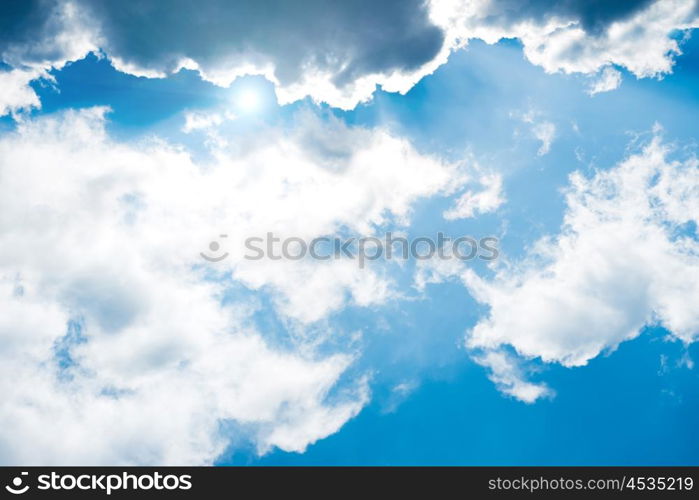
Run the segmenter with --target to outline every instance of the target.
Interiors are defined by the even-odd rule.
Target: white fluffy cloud
[[[289,2],[270,0],[232,3],[218,0],[196,2],[148,0],[131,5],[104,0],[27,0],[19,10],[3,12],[0,40],[0,59],[18,69],[28,68],[45,71],[95,51],[106,54],[120,71],[148,77],[161,77],[184,68],[197,69],[205,79],[225,87],[242,74],[259,74],[274,82],[279,102],[289,103],[307,96],[339,108],[352,108],[371,97],[378,85],[389,91],[403,93],[448,60],[449,54],[477,38],[492,44],[503,38],[519,38],[529,61],[551,72],[597,74],[608,88],[613,79],[608,65],[623,67],[638,77],[657,76],[671,72],[674,58],[681,53],[679,42],[671,36],[676,31],[699,26],[695,0],[671,0],[595,3],[573,0],[556,4],[502,0],[396,0],[377,2],[328,3],[320,0]],[[18,104],[35,107],[36,101],[25,98]]]
[[[589,6],[584,2],[563,2],[558,5],[540,4],[536,2],[510,2],[506,0],[432,0],[431,18],[445,30],[447,42],[456,46],[477,38],[492,44],[503,38],[517,38],[522,42],[526,59],[552,73],[557,72],[593,74],[613,63],[625,68],[638,77],[658,76],[671,71],[675,56],[681,53],[677,40],[671,36],[675,30],[684,30],[699,26],[699,17],[695,0],[663,0],[651,2],[644,1],[624,3],[629,12],[619,12],[621,2],[596,3]]]
[[[14,69],[0,72],[0,88],[3,92],[0,96],[0,116],[8,114],[14,114],[22,110],[40,107],[40,102],[38,97],[34,91],[29,85],[29,83],[45,74],[39,71],[29,70]]]
[[[341,381],[355,356],[353,351],[319,354],[311,341],[292,339],[291,346],[277,345],[251,323],[254,301],[230,298],[228,291],[234,277],[251,288],[267,288],[276,300],[279,314],[302,329],[304,322],[315,321],[350,300],[362,306],[387,300],[391,284],[380,274],[340,261],[316,266],[307,261],[275,263],[242,260],[242,237],[268,231],[305,237],[332,233],[341,226],[363,230],[390,219],[407,220],[413,200],[449,189],[456,167],[417,154],[407,142],[380,131],[348,129],[337,123],[311,128],[312,118],[306,118],[307,131],[269,133],[264,142],[241,152],[220,143],[207,164],[196,164],[185,150],[154,139],[137,144],[117,143],[104,132],[104,109],[91,109],[22,121],[17,131],[0,137],[0,335],[4,346],[0,356],[3,402],[0,419],[1,460],[6,463],[210,463],[230,442],[224,430],[229,421],[241,426],[262,452],[274,446],[295,451],[335,431],[362,408],[368,397],[367,378],[361,375]],[[211,265],[198,257],[211,238],[228,230],[230,259]],[[333,156],[305,147],[306,135],[322,130],[345,140]]]
[[[493,280],[481,278],[469,269],[442,266],[422,269],[417,284],[437,282],[448,276],[458,275],[478,301],[489,306],[490,312],[467,335],[467,345],[475,354],[475,359],[491,370],[493,380],[506,392],[526,401],[532,401],[550,392],[546,386],[529,383],[520,361],[534,358],[571,367],[584,365],[602,352],[615,349],[619,343],[637,337],[644,326],[658,324],[669,330],[674,337],[684,342],[693,342],[699,334],[699,248],[696,231],[699,220],[699,162],[693,157],[682,162],[668,160],[669,148],[656,136],[645,148],[608,171],[600,171],[589,179],[576,172],[571,178],[564,225],[559,235],[540,240],[526,260],[500,269]],[[509,355],[505,348],[512,348],[518,356]]]

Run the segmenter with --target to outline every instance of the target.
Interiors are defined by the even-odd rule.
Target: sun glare
[[[256,111],[260,108],[261,102],[260,96],[258,92],[254,89],[243,89],[237,94],[236,99],[236,104],[239,110],[245,113],[251,113]]]

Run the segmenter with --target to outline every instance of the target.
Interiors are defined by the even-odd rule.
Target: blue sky
[[[8,361],[3,389],[10,408],[0,421],[15,436],[0,434],[0,460],[4,463],[212,463],[222,465],[678,465],[699,463],[697,347],[699,288],[696,138],[699,134],[699,42],[695,4],[680,1],[673,11],[642,1],[623,13],[571,3],[555,8],[534,2],[520,12],[493,1],[493,13],[457,11],[452,25],[418,2],[388,4],[375,15],[377,29],[394,17],[401,28],[368,42],[340,29],[362,13],[308,4],[321,24],[309,31],[306,15],[282,16],[283,7],[267,18],[243,1],[220,16],[247,16],[273,37],[295,36],[280,50],[248,33],[234,37],[218,26],[208,34],[196,28],[181,40],[171,38],[188,14],[183,4],[157,26],[157,15],[67,1],[36,3],[36,17],[0,40],[6,100],[0,102],[0,211],[0,244],[11,249],[0,253],[0,327]],[[470,235],[499,237],[498,262],[375,261],[362,271],[353,262],[245,262],[235,244],[270,231],[303,237],[399,233],[408,238]],[[225,231],[232,257],[219,266],[201,261],[199,251]],[[617,26],[627,27],[647,59],[623,48],[627,38],[614,39]],[[562,51],[559,34],[577,26],[585,36]],[[28,35],[68,44],[53,51],[26,43]],[[604,91],[590,92],[608,71],[616,82]],[[129,40],[156,32],[138,48]],[[207,1],[201,16],[221,6]],[[43,17],[53,7],[61,23]],[[544,20],[566,26],[549,32]]]
[[[663,328],[649,328],[639,339],[621,345],[615,353],[595,359],[583,368],[545,367],[545,376],[558,393],[553,400],[528,405],[500,396],[483,377],[480,367],[464,360],[458,350],[453,357],[441,354],[458,344],[464,328],[476,319],[467,309],[476,307],[457,285],[442,285],[417,304],[411,304],[411,336],[428,331],[429,338],[420,342],[416,356],[434,358],[415,376],[420,386],[401,403],[393,402],[389,388],[377,388],[376,401],[338,434],[310,447],[304,454],[276,452],[262,458],[238,452],[220,463],[280,465],[423,464],[501,465],[696,464],[698,446],[694,416],[699,404],[696,370],[678,367],[663,371],[661,355],[677,364],[683,357],[696,358],[696,345],[686,349],[676,342],[667,342]],[[506,216],[511,227],[502,245],[515,254],[541,233],[553,231],[561,224],[560,190],[570,170],[591,168],[575,159],[574,148],[583,148],[597,168],[604,168],[624,154],[629,131],[644,132],[660,121],[669,136],[691,143],[697,135],[696,108],[696,60],[699,48],[695,39],[689,41],[674,73],[661,81],[629,79],[618,91],[591,98],[580,91],[581,79],[547,74],[523,61],[518,45],[508,41],[492,47],[480,45],[461,53],[433,75],[424,79],[405,96],[380,93],[375,102],[351,113],[349,119],[371,124],[378,114],[428,148],[453,149],[471,146],[478,154],[512,164],[507,186],[511,206]],[[523,144],[509,155],[502,152],[503,130],[513,129],[507,110],[529,105],[546,111],[563,126],[575,121],[584,133],[566,132],[543,160],[535,157],[535,144]],[[479,77],[487,81],[500,81],[498,71],[523,75],[524,85],[515,91],[507,83],[505,90],[477,84]],[[382,358],[396,356],[394,344],[372,346]],[[482,221],[496,228],[497,220]],[[495,122],[483,126],[484,116]],[[359,322],[373,322],[362,314]],[[532,170],[538,171],[535,181],[530,176]]]

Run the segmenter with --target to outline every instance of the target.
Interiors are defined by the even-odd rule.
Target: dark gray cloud
[[[89,51],[95,49],[96,34],[91,31],[92,20],[87,18],[84,11],[72,3],[64,0],[1,0],[0,5],[0,61],[15,67],[27,66],[45,70],[51,67],[61,67],[67,61],[84,57]]]
[[[55,3],[49,0],[4,0],[0,6],[0,47],[4,47],[11,43],[30,42],[32,35],[39,35],[44,28],[50,13],[51,9]]]
[[[87,0],[82,3],[100,24],[108,53],[136,66],[164,71],[172,70],[184,57],[194,59],[204,70],[236,62],[271,62],[275,69],[275,75],[282,84],[294,83],[307,68],[331,71],[335,76],[334,83],[340,86],[368,73],[412,70],[431,60],[441,49],[444,37],[440,29],[430,23],[422,0],[355,0],[348,2],[332,2],[324,0],[289,1],[285,0],[228,1],[148,0],[136,2],[115,2],[111,0]]]
[[[35,46],[39,40],[55,36],[57,27],[51,22],[58,2],[54,0],[3,0],[0,6],[0,59],[10,64],[19,65],[50,57],[50,55],[36,51],[28,50],[30,46]]]
[[[598,33],[604,30],[610,23],[624,19],[649,6],[655,0],[560,0],[556,1],[546,0],[497,0],[491,8],[492,12],[498,12],[494,17],[499,22],[515,22],[525,19],[540,21],[556,16],[562,16],[577,20],[588,33]]]
[[[204,68],[216,67],[237,55],[242,59],[256,56],[274,63],[276,76],[283,85],[297,81],[304,70],[310,67],[334,73],[334,84],[342,86],[366,74],[415,70],[435,57],[444,43],[444,33],[429,21],[426,2],[422,0],[355,0],[347,2],[320,0],[237,0],[210,0],[193,2],[186,0],[145,0],[137,2],[116,2],[112,0],[80,0],[101,24],[109,53],[137,66],[165,71],[174,68],[183,57],[194,59]],[[524,20],[542,21],[553,16],[562,16],[576,20],[590,33],[601,33],[610,23],[626,18],[647,7],[654,0],[495,0],[489,7],[486,17],[499,24],[509,24]]]
[[[494,0],[475,11],[472,4],[458,5],[434,24],[429,2],[422,0],[235,0],[150,0],[128,1],[104,0],[2,0],[0,7],[0,59],[14,66],[44,62],[56,66],[98,46],[125,71],[147,74],[172,72],[185,60],[194,61],[205,77],[224,84],[237,74],[262,71],[276,79],[278,93],[285,103],[307,95],[343,107],[351,107],[361,100],[369,98],[377,83],[390,90],[403,92],[445,60],[447,52],[457,46],[456,39],[467,39],[484,26],[490,35],[527,37],[512,28],[528,21],[526,29],[539,30],[551,19],[561,20],[560,29],[566,29],[566,22],[574,22],[588,33],[584,40],[559,47],[560,37],[548,44],[539,40],[555,36],[555,32],[536,33],[537,46],[527,47],[527,58],[551,71],[592,73],[611,63],[625,67],[640,77],[669,72],[672,64],[666,60],[673,49],[662,43],[668,32],[687,20],[674,17],[675,5],[663,7],[661,16],[671,21],[652,19],[653,26],[638,25],[621,40],[603,40],[610,23],[631,18],[653,4],[653,0]],[[641,46],[638,52],[653,51],[651,64],[633,59],[623,43]],[[686,0],[681,7],[691,13],[698,0]],[[434,0],[439,9],[446,5]]]

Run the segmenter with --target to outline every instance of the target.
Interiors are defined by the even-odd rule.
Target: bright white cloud
[[[0,72],[0,116],[8,114],[14,114],[24,109],[38,108],[41,104],[38,97],[28,83],[40,77],[42,73],[32,70],[20,70],[14,69],[12,70]]]
[[[559,5],[548,5],[537,11],[524,5],[503,0],[431,0],[431,18],[445,30],[447,42],[456,48],[472,39],[480,39],[492,44],[504,38],[518,38],[524,46],[524,53],[529,61],[551,73],[557,72],[593,74],[610,64],[622,66],[639,78],[657,76],[671,72],[675,56],[682,54],[677,40],[671,36],[674,31],[699,27],[695,0],[663,0],[652,2],[648,5],[638,2],[639,7],[620,18],[600,19],[596,26],[585,26],[584,18],[585,2],[569,2]],[[603,14],[606,9],[598,4],[598,11]]]
[[[315,321],[351,302],[363,306],[380,303],[396,295],[390,279],[373,268],[360,269],[355,260],[308,261],[267,260],[253,262],[242,258],[246,252],[244,239],[250,236],[265,237],[268,231],[281,239],[296,237],[309,241],[316,237],[333,234],[342,227],[354,235],[373,235],[376,226],[389,223],[404,225],[408,223],[412,204],[420,198],[451,193],[467,179],[459,165],[446,163],[436,158],[418,154],[409,143],[382,130],[350,129],[336,119],[320,120],[309,113],[299,117],[297,130],[293,135],[274,137],[271,131],[262,145],[241,156],[236,144],[221,144],[216,154],[221,164],[206,176],[187,183],[199,193],[208,193],[207,207],[218,207],[207,226],[217,234],[227,233],[226,250],[231,252],[231,258],[220,263],[219,269],[231,271],[234,277],[254,289],[266,288],[279,292],[275,303],[286,315],[305,322]]]
[[[539,240],[525,261],[500,268],[493,280],[484,279],[465,267],[426,264],[415,281],[420,286],[441,281],[449,276],[458,276],[478,301],[489,306],[490,312],[468,333],[466,344],[474,353],[475,359],[491,370],[491,377],[504,391],[528,402],[549,393],[546,386],[527,382],[520,361],[534,358],[571,367],[584,365],[602,352],[615,349],[619,343],[637,337],[644,326],[658,324],[669,330],[674,337],[684,342],[693,342],[699,334],[699,246],[696,231],[699,214],[699,162],[693,157],[682,162],[668,160],[669,148],[656,136],[645,148],[608,171],[601,171],[589,179],[576,172],[571,178],[564,224],[560,235]],[[513,348],[519,357],[506,355],[504,348]]]
[[[350,129],[332,120],[319,124],[308,116],[294,132],[269,131],[264,141],[244,149],[218,142],[209,163],[197,165],[186,151],[153,138],[134,145],[113,141],[104,130],[104,108],[21,121],[17,131],[0,137],[0,335],[5,347],[0,355],[3,404],[0,416],[1,461],[8,463],[210,463],[227,446],[226,423],[240,425],[262,453],[274,446],[297,451],[335,431],[362,408],[368,398],[367,377],[342,380],[354,357],[353,350],[320,356],[315,349],[318,339],[293,338],[290,347],[276,346],[250,324],[255,301],[224,300],[233,281],[270,292],[284,321],[295,321],[299,329],[351,301],[359,305],[379,304],[391,297],[391,282],[376,270],[359,270],[355,262],[245,261],[243,237],[268,231],[307,238],[332,233],[340,227],[369,232],[375,223],[407,221],[414,200],[450,190],[459,176],[456,167],[416,153],[409,143],[379,130]],[[198,257],[210,239],[228,230],[230,259],[210,265]]]

